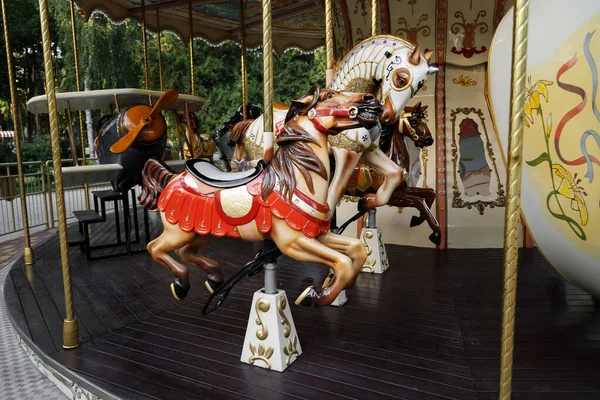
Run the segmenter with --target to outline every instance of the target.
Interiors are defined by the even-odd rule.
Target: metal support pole
[[[240,0],[240,15],[241,37],[241,75],[242,97],[243,118],[246,119],[247,117],[248,87],[247,74],[247,53],[246,44],[245,21],[245,0]]]
[[[145,0],[141,0],[142,27],[142,33],[143,55],[144,67],[145,89],[148,90],[150,89],[149,80],[148,61],[147,46],[146,23]]]
[[[334,41],[333,18],[333,9],[332,0],[325,0],[326,38],[326,85],[328,88],[333,79],[334,73]]]
[[[276,269],[276,263],[265,263],[264,268],[265,293],[270,294],[277,294]]]
[[[21,121],[18,114],[16,82],[14,67],[14,62],[8,27],[8,19],[6,7],[6,0],[2,0],[1,2],[5,44],[9,79],[10,101],[10,109],[14,127],[14,136],[17,160],[18,178],[20,191],[21,213],[23,228],[25,245],[24,252],[24,260],[26,265],[34,264],[34,255],[31,246],[26,199],[22,157],[21,144],[21,138],[22,132]]]
[[[161,40],[160,17],[160,13],[159,9],[156,10],[157,26],[157,32],[158,30],[157,37],[158,57],[159,71],[160,91],[164,91],[163,69],[162,62],[162,53]]]
[[[369,210],[368,211],[368,221],[367,228],[372,229],[373,229],[377,228],[376,221],[376,216],[377,210],[375,209],[371,209]]]
[[[52,58],[48,4],[48,0],[39,0],[40,15],[45,74],[45,84],[48,103],[49,120],[55,181],[59,236],[66,314],[63,324],[63,345],[64,349],[74,348],[79,345],[78,323],[75,316],[71,277],[64,196],[59,139],[58,119]]]
[[[501,333],[500,374],[499,385],[499,399],[506,400],[511,398],[514,333],[516,298],[518,252],[519,248],[520,200],[523,142],[523,113],[524,107],[527,54],[528,0],[516,0],[514,12],[513,43],[512,84],[510,123],[510,131],[508,151],[507,182],[507,196],[505,216],[504,246],[503,289]]]
[[[191,94],[195,96],[195,83],[194,60],[193,37],[193,17],[192,0],[188,0],[189,27],[189,42],[190,64],[190,72],[191,90]]]
[[[372,24],[371,35],[373,36],[378,35],[379,31],[379,20],[380,22],[379,13],[379,4],[378,0],[372,0]]]
[[[263,98],[264,112],[263,116],[264,126],[263,125],[264,133],[264,149],[263,158],[265,162],[270,162],[273,154],[273,145],[274,141],[273,126],[273,74],[272,51],[272,13],[271,0],[263,0],[263,8],[262,12],[263,20]]]
[[[76,27],[74,0],[70,0],[70,9],[72,29],[72,35],[74,54],[74,62],[76,78],[76,90],[81,91],[80,73],[79,69],[78,46]],[[82,158],[82,164],[85,166],[87,162],[86,157],[84,127],[84,120],[83,113],[80,109],[78,113],[79,119],[79,128]],[[90,204],[88,184],[85,182],[84,187],[86,209],[90,210]]]

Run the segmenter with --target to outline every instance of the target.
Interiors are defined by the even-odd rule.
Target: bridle
[[[326,128],[318,119],[320,117],[330,116],[341,117],[348,117],[352,119],[356,119],[359,113],[358,107],[354,106],[347,109],[337,109],[331,108],[315,109],[313,108],[308,111],[307,116],[317,130],[323,133],[328,134],[334,134],[336,133]]]

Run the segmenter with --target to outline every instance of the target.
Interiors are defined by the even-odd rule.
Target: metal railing
[[[25,190],[30,229],[44,225],[48,228],[55,227],[57,223],[56,198],[54,188],[54,177],[52,161],[43,162],[23,162],[24,170]],[[21,205],[19,199],[20,189],[18,180],[16,163],[0,163],[0,237],[5,235],[23,230],[21,214]],[[65,186],[64,191],[67,221],[73,218],[73,211],[86,209],[84,185]],[[113,186],[108,182],[87,185],[89,191],[109,189]],[[73,165],[72,159],[64,159],[60,161],[63,166]],[[106,202],[106,210],[112,210],[115,205],[111,202]],[[96,163],[97,159],[93,158],[88,158],[87,162]],[[93,208],[93,201],[89,207]]]

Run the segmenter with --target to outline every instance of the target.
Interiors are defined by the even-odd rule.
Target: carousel
[[[600,185],[593,182],[600,170],[600,113],[597,108],[600,6],[597,0],[577,0],[568,6],[557,0],[341,0],[110,0],[70,0],[77,92],[56,93],[47,0],[40,0],[46,94],[26,100],[28,112],[50,119],[55,195],[58,235],[32,247],[24,189],[20,194],[25,244],[23,255],[11,265],[4,286],[4,301],[19,344],[38,369],[69,398],[106,399],[343,399],[599,399],[600,271]],[[130,18],[141,22],[145,88],[80,91],[75,18],[87,20],[98,11],[116,22]],[[242,104],[235,104],[213,135],[198,133],[198,113],[206,101],[195,94],[194,38],[216,44],[229,40],[240,43]],[[274,102],[273,54],[293,47],[310,51],[326,47],[326,87],[307,87],[288,104]],[[166,30],[176,33],[189,48],[191,94],[164,88],[160,36]],[[14,67],[7,20],[11,5],[1,0],[20,186],[24,187]],[[263,61],[263,105],[248,103],[247,49],[261,46]],[[82,111],[104,110],[92,143],[98,155],[96,163],[85,162]],[[160,88],[150,88],[146,35],[157,35]],[[69,209],[64,186],[81,184],[85,193],[85,209]],[[72,166],[62,166],[59,144],[59,118],[71,144]],[[178,148],[167,146],[167,114],[172,112],[178,135]],[[75,149],[73,112],[79,112],[82,149]],[[99,191],[91,187],[100,181],[111,185]]]

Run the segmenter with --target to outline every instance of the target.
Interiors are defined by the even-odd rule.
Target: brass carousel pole
[[[271,160],[273,153],[273,97],[274,91],[273,87],[272,40],[272,13],[271,0],[263,0],[263,83],[264,127],[264,142],[265,154],[262,156],[267,163]]]
[[[379,32],[379,5],[378,0],[372,0],[372,24],[371,35],[374,36],[378,34]]]
[[[516,0],[514,12],[513,43],[512,84],[507,176],[507,196],[505,216],[504,247],[503,291],[501,333],[500,375],[499,384],[499,399],[506,400],[511,398],[512,373],[516,299],[518,250],[519,248],[520,200],[523,139],[523,111],[524,107],[527,54],[528,0]]]
[[[245,0],[240,0],[240,15],[241,37],[241,72],[242,98],[243,118],[246,119],[247,117],[248,88],[247,73],[247,53],[246,44],[245,21],[245,6],[244,4]]]
[[[160,91],[164,91],[163,71],[162,60],[161,36],[159,8],[156,10],[157,26],[157,39],[158,55],[159,75],[160,87]]]
[[[72,28],[72,34],[74,54],[74,60],[76,79],[76,90],[81,92],[80,74],[79,70],[78,47],[76,27],[74,0],[70,0],[70,8]],[[86,166],[86,159],[85,144],[83,112],[80,109],[78,113],[79,119],[80,136],[82,156],[82,164]],[[90,208],[89,188],[86,182],[84,186],[86,210]]]
[[[142,25],[142,33],[143,53],[144,71],[145,85],[145,89],[148,90],[150,89],[149,81],[148,60],[147,47],[146,22],[145,0],[141,0]]]
[[[47,0],[39,0],[40,15],[45,74],[45,84],[47,97],[54,173],[60,246],[66,314],[63,324],[63,349],[74,348],[79,346],[78,323],[75,317],[72,289],[65,208],[59,139],[58,119],[52,58],[48,5]]]
[[[334,73],[334,47],[333,16],[333,9],[332,0],[325,0],[326,38],[326,86],[328,87],[333,79]]]
[[[190,70],[191,90],[191,94],[195,96],[195,83],[194,60],[193,37],[193,17],[192,0],[188,0],[189,27],[189,43],[190,65]]]
[[[17,160],[18,177],[20,192],[21,211],[25,244],[24,253],[24,260],[26,265],[30,265],[34,263],[34,255],[31,246],[26,199],[23,169],[23,164],[21,148],[21,139],[22,129],[18,112],[16,85],[16,81],[14,67],[14,62],[8,27],[8,19],[6,7],[6,0],[1,0],[3,26],[9,79],[10,101],[10,109],[14,127],[14,136]]]

